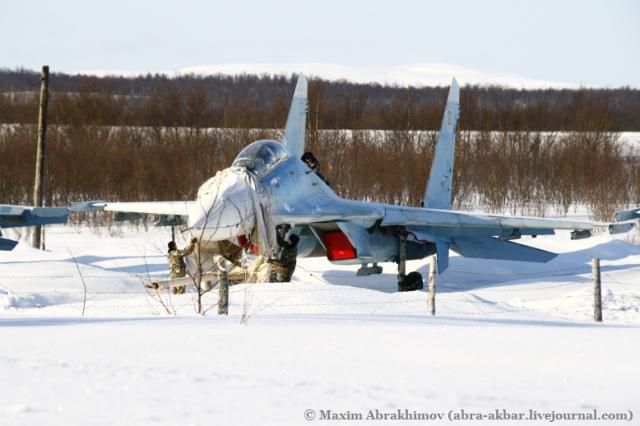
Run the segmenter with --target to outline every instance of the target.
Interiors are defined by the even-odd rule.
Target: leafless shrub
[[[159,75],[134,79],[56,76],[52,83],[47,182],[47,205],[67,205],[70,201],[95,199],[120,200],[191,200],[200,184],[221,169],[227,167],[241,148],[259,138],[278,138],[278,131],[254,129],[280,129],[284,123],[293,85],[292,77],[220,76],[208,78],[189,77],[174,79]],[[462,111],[460,120],[453,193],[456,207],[480,203],[490,210],[548,215],[548,205],[563,213],[579,203],[588,207],[595,218],[608,219],[617,208],[640,203],[640,155],[623,151],[616,132],[635,122],[640,129],[639,90],[516,91],[497,87],[463,87],[461,94]],[[339,194],[349,198],[417,206],[422,201],[437,134],[426,130],[439,128],[447,88],[400,88],[311,80],[309,90],[308,147],[322,160],[322,170]],[[33,88],[28,87],[30,72],[0,70],[0,122],[13,123],[0,126],[0,202],[28,205],[32,188],[35,154],[38,78],[33,78]],[[96,225],[113,223],[110,215],[87,214],[72,217],[72,221],[88,221]]]
[[[87,298],[87,286],[83,276],[82,271],[75,257],[71,251],[70,249],[69,253],[71,256],[77,269],[83,288],[83,298],[82,305],[81,316],[85,315],[86,304]]]
[[[251,316],[250,310],[252,305],[253,295],[250,291],[250,286],[246,285],[243,291],[243,301],[242,305],[240,323],[243,325],[248,325],[248,322]]]

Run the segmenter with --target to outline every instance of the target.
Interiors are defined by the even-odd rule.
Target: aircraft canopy
[[[260,140],[250,144],[241,151],[233,162],[231,166],[244,167],[252,171],[258,175],[264,175],[275,166],[288,158],[287,149],[280,143],[273,140]]]

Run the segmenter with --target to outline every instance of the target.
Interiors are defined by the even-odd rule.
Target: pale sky
[[[48,63],[53,71],[146,72],[169,72],[214,65],[220,70],[231,64],[232,69],[272,69],[294,70],[308,64],[317,64],[320,69],[345,70],[345,77],[361,71],[375,79],[377,75],[397,76],[398,67],[419,74],[430,64],[465,71],[481,80],[495,75],[510,76],[517,79],[578,85],[618,87],[624,85],[640,87],[640,0],[466,1],[396,0],[380,1],[319,0],[235,1],[91,0],[0,0],[0,67],[37,69]]]

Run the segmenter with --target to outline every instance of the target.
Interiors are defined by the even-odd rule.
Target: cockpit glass
[[[249,145],[241,151],[233,162],[231,166],[241,167],[245,167],[250,170],[259,175],[264,175],[277,164],[283,161],[288,157],[287,152],[281,143],[271,140],[260,140]]]

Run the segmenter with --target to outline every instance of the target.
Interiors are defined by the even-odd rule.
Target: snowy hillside
[[[564,82],[537,80],[515,75],[492,73],[455,65],[434,63],[422,64],[407,64],[391,66],[351,66],[323,63],[302,63],[286,64],[264,63],[239,63],[196,66],[180,69],[177,74],[195,74],[199,75],[222,74],[241,74],[245,73],[266,74],[280,74],[289,75],[301,72],[311,76],[316,76],[328,80],[345,80],[362,83],[375,82],[385,84],[393,84],[409,86],[445,86],[449,84],[452,76],[456,76],[467,84],[492,85],[501,85],[509,87],[534,89],[543,88],[577,88],[577,84]]]
[[[574,82],[540,80],[512,74],[490,72],[457,65],[438,63],[407,64],[384,66],[369,66],[347,65],[329,63],[307,62],[305,63],[233,63],[196,65],[173,70],[108,70],[92,69],[72,70],[70,74],[78,74],[102,76],[119,75],[130,77],[158,72],[171,76],[192,75],[213,75],[217,74],[230,75],[250,74],[287,75],[302,73],[314,78],[320,78],[331,81],[344,80],[359,83],[374,83],[405,86],[447,86],[455,75],[460,81],[470,85],[498,85],[520,89],[577,88],[581,85]]]
[[[305,415],[320,421],[327,411],[366,415],[370,410],[449,414],[449,410],[530,412],[632,412],[639,417],[640,370],[637,365],[640,336],[640,247],[629,243],[630,236],[613,239],[602,236],[572,242],[566,234],[523,241],[536,247],[563,253],[548,264],[472,260],[454,256],[449,270],[438,278],[437,317],[426,315],[426,292],[396,293],[395,265],[386,263],[381,276],[355,277],[355,267],[335,267],[323,259],[301,259],[291,284],[238,285],[231,288],[229,317],[219,317],[213,308],[204,318],[194,314],[192,294],[171,296],[169,308],[177,314],[171,316],[141,284],[152,276],[167,276],[164,248],[170,236],[166,229],[137,230],[125,228],[115,236],[86,229],[50,227],[47,233],[48,252],[37,252],[21,243],[13,252],[0,252],[0,417],[3,425],[58,424],[306,424]],[[604,324],[592,323],[591,258],[602,258]],[[427,273],[425,262],[409,262],[408,269]],[[87,287],[86,313],[82,318],[83,282]],[[217,295],[208,294],[207,307],[217,303]],[[249,318],[246,325],[239,324],[243,313]]]

